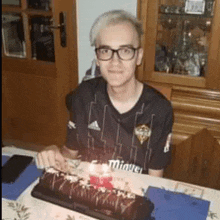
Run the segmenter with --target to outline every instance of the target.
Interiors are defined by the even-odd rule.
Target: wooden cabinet
[[[142,65],[138,68],[137,75],[140,80],[153,84],[161,86],[167,86],[172,88],[171,100],[174,110],[173,145],[173,158],[171,166],[165,171],[165,177],[215,188],[220,189],[220,88],[220,0],[211,1],[206,0],[203,11],[196,14],[193,12],[189,14],[186,13],[185,4],[192,2],[186,0],[182,1],[168,0],[138,0],[138,16],[143,23],[144,31],[144,35],[142,43],[145,52]],[[205,68],[201,69],[202,65],[201,59],[197,67],[199,71],[193,73],[184,65],[185,70],[179,71],[176,70],[177,58],[181,53],[184,46],[185,52],[189,55],[184,62],[188,59],[190,64],[192,56],[195,62],[195,57],[206,54]],[[172,55],[168,59],[162,55],[162,59],[166,64],[162,63],[162,70],[159,62],[161,51],[158,52],[158,48],[165,49],[166,56]],[[200,34],[200,37],[206,38],[205,46],[201,47],[196,43],[197,38],[196,34]],[[211,12],[205,8],[211,3]]]
[[[169,5],[166,7],[171,7],[176,6],[177,8],[178,3],[182,2],[182,7],[184,8],[185,1],[158,0],[154,1],[150,0],[138,0],[138,14],[143,23],[144,31],[144,35],[142,45],[145,51],[143,65],[138,70],[138,78],[142,80],[168,84],[185,86],[190,87],[204,88],[214,90],[220,90],[220,37],[220,14],[218,13],[220,10],[220,0],[215,0],[213,6],[213,16],[203,15],[168,13],[160,13],[160,8],[165,5]],[[169,62],[175,59],[175,65],[177,62],[176,60],[181,51],[184,45],[190,57],[190,53],[200,56],[207,54],[208,55],[205,68],[206,68],[205,72],[198,77],[193,76],[193,74],[181,73],[182,74],[175,73],[171,69],[176,67],[173,65],[169,65],[169,71],[156,71],[157,63],[156,54],[159,52],[164,53],[163,52],[171,54]],[[197,43],[203,34],[206,39],[206,46],[202,46]],[[156,50],[158,46],[162,47],[166,47],[166,51],[162,50],[160,51]],[[174,54],[178,53],[176,57]]]
[[[65,96],[78,85],[77,37],[76,30],[76,2],[68,0],[61,3],[59,0],[52,1],[48,0],[42,1],[37,1],[20,0],[12,1],[2,3],[2,111],[2,138],[5,143],[17,144],[22,147],[29,146],[33,144],[42,146],[53,144],[61,145],[65,142],[66,132],[66,123],[68,119],[68,112],[65,105]]]

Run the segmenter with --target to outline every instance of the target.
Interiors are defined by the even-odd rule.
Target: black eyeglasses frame
[[[128,47],[128,48],[133,50],[134,52],[133,56],[131,57],[133,58],[127,59],[122,59],[119,54],[119,50],[124,48],[120,48],[116,50],[114,49],[102,47],[98,47],[100,48],[95,48],[95,52],[98,60],[104,61],[108,61],[112,59],[114,55],[114,53],[116,53],[119,59],[126,61],[132,60],[134,58],[135,54],[135,52],[141,48],[141,47],[134,48],[132,47]],[[110,49],[112,52],[112,54],[110,58],[108,59],[101,59],[98,57],[98,53],[96,52],[100,49]]]

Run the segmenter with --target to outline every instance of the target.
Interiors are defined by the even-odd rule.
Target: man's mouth
[[[109,70],[109,73],[120,74],[122,73],[122,70]]]

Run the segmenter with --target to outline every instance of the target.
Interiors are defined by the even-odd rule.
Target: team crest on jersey
[[[140,126],[136,127],[134,131],[135,131],[135,134],[142,145],[144,142],[145,141],[149,138],[151,134],[151,130],[147,125],[143,124],[144,125],[138,125]]]

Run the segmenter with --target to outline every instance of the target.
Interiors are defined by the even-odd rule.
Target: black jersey
[[[105,81],[101,76],[81,83],[77,89],[73,92],[70,98],[72,115],[67,127],[68,128],[66,146],[71,149],[78,150],[80,155],[82,155],[82,160],[92,161],[93,160],[107,162],[114,168],[126,170],[141,173],[149,168],[158,170],[164,168],[170,161],[171,152],[169,143],[171,136],[173,120],[173,114],[170,102],[161,94],[156,90],[148,85],[144,84],[143,92],[138,101],[133,108],[125,113],[121,114],[115,109],[111,102],[107,93],[107,85]]]

